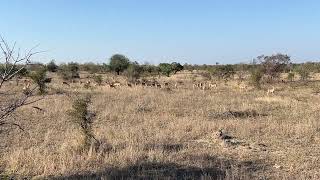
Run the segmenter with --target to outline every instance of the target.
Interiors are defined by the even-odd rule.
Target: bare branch
[[[37,45],[27,51],[23,57],[20,52],[21,52],[20,47],[16,52],[16,41],[11,47],[0,34],[0,55],[0,65],[4,65],[3,66],[0,72],[0,89],[2,88],[3,84],[7,81],[11,80],[13,78],[30,64],[31,64],[31,58],[35,55],[45,51],[34,51],[40,45]],[[35,99],[31,99],[34,95],[37,88],[37,85],[31,89],[29,89],[27,93],[23,93],[22,97],[14,93],[10,93],[10,90],[4,93],[0,92],[0,97],[4,97],[6,99],[10,96],[17,96],[8,102],[0,102],[0,127],[4,125],[8,125],[15,126],[19,127],[19,129],[23,130],[21,126],[14,122],[8,122],[8,118],[9,119],[14,117],[12,116],[17,109],[34,103],[43,99],[42,97]]]

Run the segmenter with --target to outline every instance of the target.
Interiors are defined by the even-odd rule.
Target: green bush
[[[64,80],[70,80],[76,78],[80,78],[79,71],[79,64],[71,62],[72,63],[66,64],[61,65],[59,70],[59,74],[62,78]]]
[[[167,76],[168,78],[173,71],[172,66],[172,65],[168,63],[160,63],[159,66],[160,70],[162,73],[163,74]]]
[[[56,72],[58,69],[58,65],[56,65],[54,60],[50,61],[46,66],[48,71],[52,72]]]
[[[300,80],[305,81],[307,81],[310,77],[310,68],[309,64],[301,64],[296,70],[297,72],[300,76]]]
[[[83,71],[90,72],[88,73],[92,74],[98,73],[105,72],[105,66],[103,65],[101,65],[93,63],[85,63],[81,65],[80,64],[80,69]]]
[[[179,71],[183,70],[184,67],[179,63],[175,62],[171,63],[171,66],[174,74],[175,74]]]
[[[47,70],[44,68],[42,69],[40,69],[36,71],[31,72],[29,76],[30,76],[30,77],[34,82],[35,83],[36,83],[39,89],[39,93],[41,94],[45,94],[46,92],[46,82],[47,78],[46,74]]]
[[[226,80],[226,81],[234,76],[235,72],[235,71],[232,65],[219,65],[214,68],[210,68],[210,72],[211,71],[213,75],[218,77],[218,79],[222,79]]]
[[[250,83],[255,87],[259,89],[261,88],[261,80],[263,76],[263,71],[259,68],[254,68],[256,69],[252,69],[250,72]]]

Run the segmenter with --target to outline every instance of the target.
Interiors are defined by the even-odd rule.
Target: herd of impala
[[[91,82],[91,80],[86,80],[88,81],[78,81],[77,83],[80,85],[88,87],[93,87],[102,86],[111,88],[130,87],[128,88],[141,87],[152,87],[161,89],[162,88],[173,88],[178,89],[184,85],[185,84],[181,81],[175,82],[161,82],[161,83],[155,80],[136,80],[132,82],[121,83],[117,81],[109,82],[105,82],[104,84],[100,84]],[[216,82],[205,81],[201,81],[199,82],[194,82],[192,85],[192,89],[195,90],[197,89],[202,90],[210,90],[217,89],[218,87],[218,83]],[[24,82],[23,91],[27,91],[30,89],[31,85],[31,80],[25,78]],[[247,90],[249,86],[244,83],[238,83],[238,88],[241,90]],[[274,94],[275,90],[275,86],[271,86],[273,87],[267,89],[267,95]],[[71,83],[64,81],[63,80],[62,85],[66,86],[70,86],[76,82],[74,81]]]

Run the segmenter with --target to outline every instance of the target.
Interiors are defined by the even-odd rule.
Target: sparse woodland
[[[16,51],[2,39],[2,49],[0,89],[0,179],[20,179],[24,178],[53,179],[211,179],[320,179],[320,63],[293,64],[288,55],[278,54],[267,56],[259,56],[253,63],[228,65],[192,65],[175,62],[156,65],[134,63],[125,56],[118,54],[113,56],[104,64],[87,63],[83,64],[72,62],[65,64],[58,64],[53,61],[47,64],[36,63],[36,58],[30,59],[36,52],[31,50],[21,62]]]

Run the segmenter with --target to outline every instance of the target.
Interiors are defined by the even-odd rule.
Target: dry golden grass
[[[184,80],[184,84],[181,88],[169,90],[152,88],[133,88],[123,87],[116,89],[101,87],[86,90],[77,84],[73,84],[69,87],[63,86],[59,80],[54,80],[50,87],[49,95],[43,100],[34,104],[46,110],[42,113],[30,107],[24,107],[17,112],[19,123],[27,130],[21,131],[14,129],[1,131],[0,148],[0,171],[4,175],[20,178],[24,177],[61,179],[65,178],[74,179],[97,179],[101,177],[108,179],[120,178],[169,179],[183,178],[206,179],[320,179],[320,123],[319,118],[320,106],[320,96],[314,93],[320,86],[319,82],[311,82],[306,85],[296,83],[288,84],[275,84],[276,90],[274,94],[267,96],[266,90],[254,90],[242,91],[235,87],[236,82],[231,82],[225,86],[222,82],[215,90],[192,90],[191,78],[185,79],[180,75],[171,81]],[[102,144],[98,149],[92,148],[88,151],[81,151],[82,138],[79,130],[70,120],[66,113],[71,107],[71,99],[64,94],[54,94],[57,90],[72,93],[76,92],[93,94],[92,111],[98,113],[94,122],[94,133],[97,139],[101,140]],[[216,132],[221,128],[242,143],[228,145],[216,137]],[[254,115],[246,115],[246,111],[255,111]],[[238,112],[234,114],[225,112]]]

